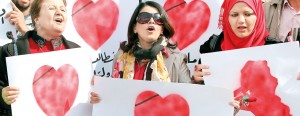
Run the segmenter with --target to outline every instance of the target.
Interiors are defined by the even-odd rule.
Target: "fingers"
[[[6,19],[9,18],[13,11],[11,11],[7,13],[4,18]]]
[[[234,107],[234,115],[235,115],[239,112],[241,105],[242,104],[238,101],[234,100],[234,101],[229,103],[230,105]]]
[[[90,98],[90,103],[92,104],[99,103],[101,99],[100,99],[99,95],[94,92],[91,92],[90,95],[91,95]]]
[[[209,69],[209,66],[201,64],[197,64],[199,65],[195,65],[195,72],[196,70]]]
[[[19,88],[12,86],[8,86],[2,89],[2,97],[5,103],[9,105],[15,102],[17,97],[18,97],[19,93]]]
[[[17,95],[11,95],[9,96],[8,96],[3,100],[7,103],[5,104],[9,104],[9,105],[15,102],[17,97],[19,96]]]
[[[201,64],[197,65],[195,65],[194,75],[195,79],[197,77],[201,77],[210,75],[211,73],[206,71],[202,71],[202,69],[209,69],[209,66]]]
[[[18,19],[19,15],[18,12],[14,11],[10,11],[12,12],[7,13],[5,17],[7,20],[8,18],[9,23],[13,25],[16,23],[14,22],[18,22],[19,18]],[[22,17],[20,18],[23,18],[23,15],[21,15]]]
[[[11,0],[10,3],[14,11],[22,12],[15,6],[15,5]]]
[[[8,87],[3,88],[8,90],[11,91],[19,91],[19,88],[14,86],[6,86]]]
[[[200,76],[196,77],[197,76],[193,76],[192,79],[193,80],[195,81],[193,82],[199,83],[197,82],[204,81],[204,78]]]

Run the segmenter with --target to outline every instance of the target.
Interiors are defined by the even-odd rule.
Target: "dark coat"
[[[206,53],[221,51],[222,51],[221,46],[221,42],[224,38],[223,32],[219,35],[212,35],[205,43],[200,46],[200,50],[199,50],[201,54]],[[280,43],[282,43],[282,42],[270,37],[266,37],[265,41],[266,39],[265,45]]]

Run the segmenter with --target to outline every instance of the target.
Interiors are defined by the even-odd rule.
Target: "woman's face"
[[[253,10],[245,3],[243,2],[239,2],[235,4],[230,11],[228,20],[229,20],[230,25],[235,35],[239,37],[239,38],[243,38],[249,36],[254,28],[257,18]]]
[[[152,43],[157,41],[158,37],[163,33],[163,30],[162,25],[160,25],[155,22],[153,17],[151,17],[151,18],[147,23],[143,24],[137,22],[134,28],[134,33],[137,33],[138,35],[139,41],[142,46],[145,44],[152,44]],[[157,9],[153,7],[149,6],[145,6],[145,7],[141,9],[140,13],[144,12],[149,13],[158,13],[157,16],[159,13]]]
[[[64,30],[67,19],[66,12],[66,7],[63,2],[63,0],[43,0],[42,4],[41,5],[41,9],[38,17],[36,19],[35,17],[37,31],[42,31],[43,33],[47,33],[47,35],[54,36],[60,36]]]

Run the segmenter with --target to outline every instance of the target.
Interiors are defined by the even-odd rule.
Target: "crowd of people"
[[[187,56],[177,48],[177,43],[170,39],[175,32],[166,12],[161,5],[153,1],[147,1],[139,4],[133,13],[130,20],[127,31],[127,40],[121,43],[118,51],[114,56],[112,73],[112,78],[118,78],[140,80],[180,83],[188,83],[204,85],[204,77],[211,74],[209,71],[205,72],[201,69],[209,69],[209,66],[202,64],[195,65],[194,73],[190,75],[190,70],[187,65]],[[296,30],[300,31],[300,0],[268,0],[264,2],[260,0],[224,0],[221,9],[219,22],[219,26],[223,31],[218,35],[213,35],[202,45],[200,45],[200,53],[206,53],[252,47],[285,42],[290,41],[299,41],[300,35],[294,34]],[[0,103],[0,116],[11,116],[11,109],[10,105],[16,101],[20,91],[18,87],[9,85],[6,64],[6,57],[29,54],[48,52],[81,47],[75,43],[67,40],[62,34],[64,31],[67,19],[66,4],[66,0],[12,0],[11,4],[14,10],[10,12],[4,17],[15,27],[18,32],[18,38],[15,44],[18,49],[14,49],[14,45],[9,43],[0,47],[0,90],[1,94]],[[90,99],[90,103],[94,104],[100,102],[101,96],[91,91]],[[231,103],[235,108],[234,113],[236,114],[240,107],[240,101],[237,100]]]

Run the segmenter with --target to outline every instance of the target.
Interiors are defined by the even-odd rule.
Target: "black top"
[[[213,34],[205,43],[200,46],[200,50],[199,50],[201,54],[206,53],[221,51],[222,51],[221,46],[221,42],[224,38],[224,35],[222,31],[220,34],[221,35],[217,35]],[[280,43],[282,43],[282,42],[270,37],[266,37],[265,41],[266,39],[265,45]]]

